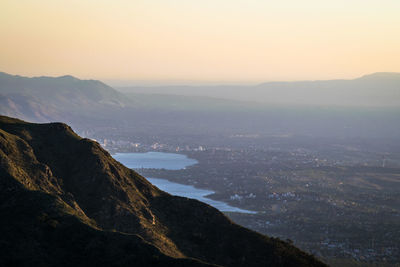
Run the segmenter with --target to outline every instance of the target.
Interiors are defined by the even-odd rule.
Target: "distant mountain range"
[[[0,113],[4,115],[8,115],[30,120],[35,121],[44,121],[64,120],[70,117],[76,117],[78,114],[89,117],[99,112],[100,114],[120,109],[125,106],[125,96],[102,82],[94,80],[80,80],[71,76],[64,76],[55,78],[49,77],[37,77],[31,78],[9,75],[5,73],[0,73]]]
[[[314,81],[296,82],[275,82],[262,84],[255,86],[219,86],[193,87],[185,86],[151,87],[119,88],[119,91],[99,81],[93,80],[81,80],[71,76],[30,78],[0,73],[0,114],[36,122],[63,121],[81,132],[90,129],[107,129],[107,134],[112,131],[120,132],[123,127],[129,136],[136,132],[159,134],[183,135],[249,133],[314,135],[321,136],[361,136],[366,135],[376,137],[389,136],[394,137],[399,136],[400,88],[400,73],[378,73],[351,80]]]
[[[51,77],[37,77],[29,78],[16,75],[15,76],[0,72],[0,114],[16,117],[37,122],[64,121],[75,123],[87,120],[108,122],[128,117],[133,112],[145,112],[157,110],[168,110],[172,111],[187,110],[228,110],[240,107],[250,107],[249,103],[206,97],[177,96],[165,95],[154,95],[131,93],[124,94],[97,80],[81,80],[71,76]]]
[[[313,257],[287,243],[274,238],[270,238],[236,225],[216,209],[198,201],[169,195],[150,184],[146,179],[116,161],[96,142],[79,137],[65,124],[60,123],[42,124],[33,124],[8,117],[0,116],[0,226],[2,230],[0,237],[0,266],[7,266],[326,266]]]
[[[168,94],[212,97],[243,101],[249,101],[278,106],[325,106],[348,107],[400,107],[400,73],[387,73],[382,72],[368,75],[352,80],[333,80],[311,81],[285,82],[270,82],[252,86],[223,85],[213,86],[174,86],[122,87],[117,89],[123,92],[155,94]]]

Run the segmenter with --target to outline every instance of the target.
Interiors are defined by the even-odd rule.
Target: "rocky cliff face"
[[[198,201],[169,195],[150,184],[146,179],[116,161],[96,142],[79,137],[66,125],[61,123],[33,124],[10,118],[0,116],[0,225],[3,233],[0,237],[0,266],[20,265],[24,266],[55,265],[68,266],[72,265],[143,266],[210,266],[214,265],[227,266],[325,266],[313,257],[282,241],[265,236],[236,225],[216,209]]]

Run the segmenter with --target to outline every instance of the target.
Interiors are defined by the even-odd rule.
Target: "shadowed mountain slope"
[[[175,197],[159,190],[142,177],[113,159],[98,143],[78,136],[66,125],[61,123],[39,124],[27,123],[19,120],[0,116],[0,225],[3,233],[0,237],[0,265],[5,266],[93,265],[122,266],[208,266],[212,265],[229,266],[325,266],[320,261],[287,243],[274,238],[270,238],[236,225],[216,209],[198,201],[180,197]]]

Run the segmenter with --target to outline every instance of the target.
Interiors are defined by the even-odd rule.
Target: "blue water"
[[[181,154],[157,152],[149,152],[145,153],[116,153],[113,157],[127,167],[132,169],[147,168],[152,168],[172,170],[177,170],[186,168],[197,163],[197,161]],[[147,178],[151,183],[160,189],[173,195],[191,198],[204,202],[214,207],[223,212],[257,213],[256,212],[242,209],[228,205],[227,203],[210,199],[205,197],[206,196],[215,193],[212,191],[203,189],[199,189],[192,186],[175,183],[161,178]]]
[[[189,158],[185,155],[173,153],[153,152],[148,152],[146,153],[116,153],[113,157],[122,163],[127,167],[132,169],[147,168],[155,168],[160,169],[175,170],[184,169],[185,167],[193,165],[198,163],[197,160]]]
[[[223,202],[210,199],[205,197],[206,196],[214,193],[214,191],[207,190],[203,189],[199,189],[189,185],[185,185],[172,182],[164,179],[156,178],[147,178],[147,180],[160,189],[169,193],[173,195],[179,196],[186,197],[198,200],[208,204],[214,207],[223,212],[230,212],[251,213],[255,213],[257,212],[242,209],[228,205],[228,204]]]

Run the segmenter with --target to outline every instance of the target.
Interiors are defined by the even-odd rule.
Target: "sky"
[[[342,78],[354,78],[373,72],[400,72],[400,0],[285,0],[275,1],[261,0],[111,0],[1,0],[0,5],[0,71],[27,76],[58,76],[68,74],[83,78],[117,81],[181,81],[250,83],[277,80],[308,80]]]

